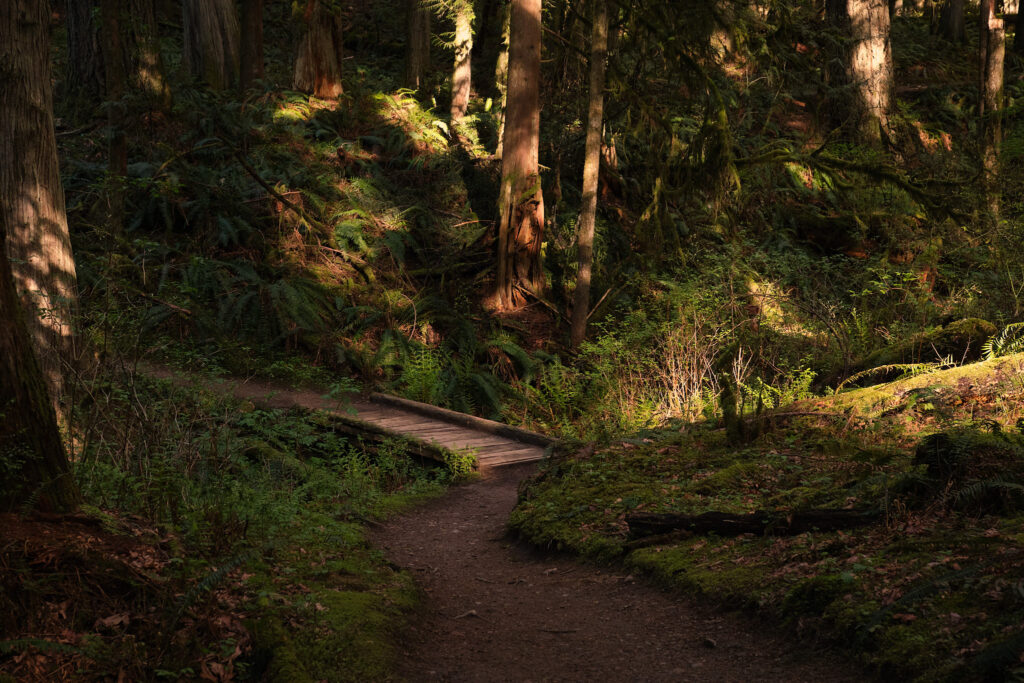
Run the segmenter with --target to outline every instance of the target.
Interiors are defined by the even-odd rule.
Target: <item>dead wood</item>
[[[671,534],[675,532],[686,532],[694,534],[707,534],[712,533],[722,536],[735,536],[744,534],[769,535],[795,535],[811,531],[834,531],[859,527],[873,523],[879,519],[879,514],[873,511],[838,509],[813,509],[799,512],[759,511],[748,514],[737,514],[711,511],[697,515],[640,513],[627,516],[626,520],[629,526],[629,538],[634,539]]]

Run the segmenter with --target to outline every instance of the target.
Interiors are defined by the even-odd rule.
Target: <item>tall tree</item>
[[[252,86],[254,80],[263,78],[264,72],[264,57],[263,18],[264,0],[242,0],[241,25],[240,85],[243,91]]]
[[[226,89],[236,82],[239,68],[239,24],[233,0],[183,0],[184,50],[184,63],[190,74],[216,90]]]
[[[120,21],[126,28],[127,45],[123,48],[132,62],[128,81],[140,91],[146,94],[161,107],[169,108],[171,104],[171,92],[160,47],[160,39],[156,14],[156,0],[120,0],[122,13]]]
[[[79,96],[94,103],[101,100],[105,85],[98,27],[98,14],[95,10],[95,0],[67,0],[66,29],[68,52],[68,61],[63,92]]]
[[[408,0],[407,17],[407,56],[405,80],[405,85],[409,90],[418,91],[423,87],[430,60],[431,14],[429,9],[425,7],[422,0]]]
[[[45,511],[63,511],[73,509],[79,502],[78,490],[71,475],[58,428],[56,414],[47,392],[46,382],[32,347],[33,343],[17,296],[9,262],[4,253],[7,234],[8,212],[0,212],[0,470],[3,476],[3,484],[0,488],[0,512],[8,511],[27,504]],[[26,6],[25,0],[17,0],[19,5]],[[1,37],[6,25],[0,26]]]
[[[539,173],[539,140],[540,132],[539,89],[541,54],[541,0],[511,0],[507,106],[503,139],[502,180],[499,204],[500,212],[498,231],[498,264],[493,304],[498,311],[518,308],[523,302],[523,290],[540,296],[546,287],[541,258],[544,223],[544,204]]]
[[[124,218],[123,180],[127,173],[127,148],[123,99],[127,89],[127,79],[121,22],[122,16],[122,0],[100,0],[101,22],[105,39],[102,40],[109,130],[108,137],[109,164],[108,169],[112,184],[107,194],[109,211],[108,216],[110,227],[119,233],[123,228]]]
[[[942,4],[939,16],[939,21],[938,32],[947,39],[953,42],[964,42],[966,35],[964,18],[965,0],[945,0]]]
[[[472,0],[456,0],[451,8],[455,25],[454,42],[454,66],[452,84],[452,100],[450,110],[450,120],[453,125],[458,123],[464,117],[468,107],[471,91],[471,60],[473,44],[473,25],[474,17]]]
[[[308,0],[303,15],[305,32],[299,46],[294,72],[293,85],[297,90],[310,93],[317,97],[327,99],[338,97],[343,91],[341,76],[342,70],[342,21],[336,9],[327,0]]]
[[[63,393],[63,365],[73,357],[71,313],[75,299],[76,273],[68,230],[53,123],[48,36],[49,13],[47,3],[40,0],[6,0],[0,4],[0,176],[0,220],[5,227],[7,252],[13,263],[14,281],[24,300],[26,311],[39,313],[28,317],[28,325],[52,399],[58,403]],[[4,318],[0,326],[6,328],[8,322]]]
[[[605,0],[592,0],[594,11],[591,42],[590,89],[582,191],[582,204],[578,226],[578,271],[571,323],[571,344],[576,347],[583,341],[590,307],[590,294],[599,174],[601,155],[608,34],[608,14]]]
[[[511,6],[508,2],[503,4],[502,15],[502,25],[501,42],[495,65],[495,87],[499,96],[499,101],[497,117],[498,139],[495,157],[501,160],[503,153],[503,149],[505,118],[507,99],[509,49]]]
[[[998,219],[1000,209],[999,194],[999,155],[1002,138],[1002,122],[1005,46],[1005,27],[1003,19],[997,16],[995,0],[981,0],[980,27],[980,102],[979,111],[981,118],[983,179],[989,212],[992,219]]]
[[[893,64],[890,36],[889,10],[887,0],[826,0],[826,9],[830,23],[848,37],[843,73],[839,75],[837,85],[852,85],[852,97],[847,100],[834,102],[833,109],[837,119],[843,120],[857,138],[865,142],[879,142],[888,123],[894,95]]]

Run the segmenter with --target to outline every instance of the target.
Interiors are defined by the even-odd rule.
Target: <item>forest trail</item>
[[[616,568],[596,568],[580,564],[567,557],[548,555],[508,538],[505,523],[516,500],[518,483],[533,471],[533,466],[520,465],[483,472],[482,480],[452,489],[446,496],[389,522],[371,538],[395,563],[411,571],[425,594],[425,608],[403,636],[399,673],[409,681],[788,681],[863,681],[868,677],[834,655],[816,652],[811,644],[792,642],[771,626],[748,617],[719,612],[662,592]]]

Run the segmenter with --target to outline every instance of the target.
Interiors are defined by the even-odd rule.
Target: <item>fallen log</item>
[[[627,516],[626,521],[629,527],[629,539],[635,539],[681,532],[697,535],[714,533],[720,536],[735,536],[744,534],[769,535],[795,535],[811,531],[832,531],[848,529],[872,524],[880,518],[880,514],[874,511],[843,509],[813,509],[801,511],[786,512],[778,511],[758,511],[748,514],[737,514],[711,511],[696,515],[689,515],[670,513],[638,513]]]

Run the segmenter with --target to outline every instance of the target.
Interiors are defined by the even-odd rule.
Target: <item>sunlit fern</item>
[[[999,333],[986,341],[982,347],[983,358],[987,360],[1019,352],[1024,350],[1024,322],[1016,322],[1008,325]]]

